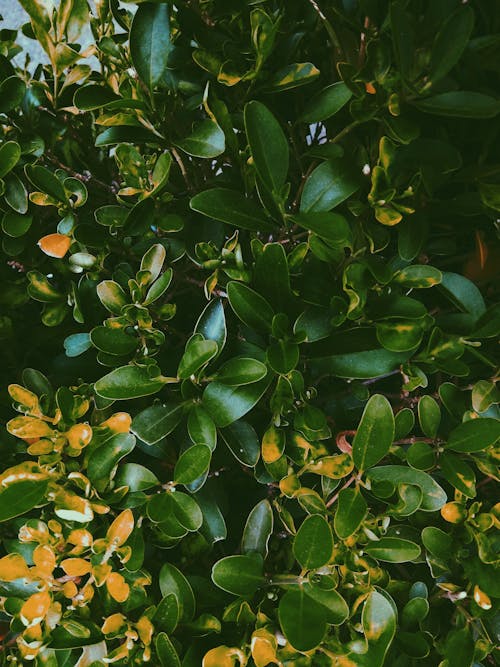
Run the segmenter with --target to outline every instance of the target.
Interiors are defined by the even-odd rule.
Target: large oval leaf
[[[279,605],[279,619],[284,635],[293,647],[299,651],[310,651],[320,644],[325,634],[327,626],[326,619],[326,612],[322,606],[312,598],[301,588],[288,591],[281,599]]]
[[[327,521],[320,514],[313,514],[305,519],[299,529],[294,539],[293,548],[293,552],[296,559],[303,568],[308,569],[316,569],[328,563],[332,555],[333,547],[333,539],[331,530]]]
[[[261,102],[251,101],[245,106],[244,117],[246,132],[256,169],[260,177],[269,190],[278,193],[284,184],[288,173],[289,153],[288,143],[279,123],[274,116]]]
[[[263,573],[262,559],[258,556],[244,555],[227,556],[220,560],[213,566],[212,573],[212,580],[218,587],[230,593],[240,596],[251,596],[264,584],[265,580]]]
[[[236,227],[253,231],[272,231],[276,228],[269,220],[264,210],[256,205],[252,200],[235,191],[224,188],[214,188],[195,195],[190,201],[190,208],[206,216]]]
[[[384,396],[376,394],[370,398],[366,405],[352,445],[352,453],[355,466],[360,470],[365,470],[375,465],[387,454],[393,442],[395,429],[394,417],[391,405]]]
[[[139,6],[133,20],[130,32],[130,52],[133,64],[140,77],[150,90],[162,82],[167,68],[168,57],[172,47],[170,35],[169,5],[165,3],[158,3],[146,2]]]

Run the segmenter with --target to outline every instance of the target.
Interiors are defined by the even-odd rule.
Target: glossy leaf
[[[118,368],[101,378],[95,383],[94,388],[97,395],[103,398],[115,400],[124,400],[154,394],[161,390],[166,381],[161,376],[151,377],[147,369],[143,367],[129,365]]]
[[[269,220],[264,210],[260,208],[250,199],[242,196],[239,192],[223,188],[216,188],[199,193],[190,200],[190,208],[208,217],[218,220],[227,224],[252,231],[272,231],[275,227]]]
[[[252,552],[259,553],[264,557],[268,554],[268,543],[273,530],[273,513],[270,503],[266,500],[262,500],[253,508],[247,518],[243,533],[241,550],[245,555]]]
[[[375,465],[387,454],[393,441],[395,429],[394,418],[391,405],[385,397],[377,394],[371,397],[366,406],[360,423],[353,441],[352,451],[354,463],[359,470],[365,470]]]
[[[457,452],[477,452],[488,448],[496,443],[500,438],[500,421],[492,418],[482,418],[480,419],[474,419],[463,423],[456,427],[450,434],[446,447]]]
[[[342,160],[330,160],[320,165],[311,173],[304,186],[300,203],[300,211],[304,213],[329,211],[341,203],[359,189],[359,179],[349,164]]]
[[[320,644],[326,632],[327,627],[326,620],[326,612],[322,606],[308,595],[303,589],[299,588],[287,591],[280,600],[278,613],[281,627],[286,638],[297,651],[310,651]]]
[[[264,584],[265,580],[263,574],[262,560],[259,556],[243,555],[236,555],[234,556],[228,556],[216,562],[212,569],[212,580],[218,587],[234,595],[243,596],[251,596]]]
[[[161,3],[144,3],[138,9],[134,17],[130,32],[130,51],[133,64],[142,80],[150,90],[162,83],[166,72],[169,54],[172,48],[170,33],[169,5]]]
[[[359,528],[366,515],[368,507],[366,502],[359,490],[349,489],[340,490],[334,521],[335,534],[342,539],[346,539],[355,533]]]
[[[208,385],[203,394],[203,405],[210,415],[218,427],[223,427],[228,426],[242,417],[250,411],[261,398],[269,386],[270,378],[265,377],[263,380],[239,387],[234,387],[218,382],[212,382]]]
[[[305,519],[301,525],[294,539],[293,548],[293,552],[296,559],[303,569],[316,569],[328,563],[332,555],[333,545],[333,539],[330,527],[325,519],[320,514],[313,514]]]
[[[167,404],[159,404],[153,405],[140,412],[134,417],[131,427],[132,432],[145,443],[151,445],[156,443],[161,440],[173,431],[179,423],[183,414],[183,409],[181,405],[173,403]]]
[[[287,141],[279,123],[270,111],[261,102],[253,101],[245,105],[244,116],[246,132],[256,170],[263,182],[269,190],[278,193],[284,184],[288,174],[289,152]]]
[[[186,485],[193,482],[206,472],[210,464],[211,456],[211,451],[209,447],[203,444],[198,445],[194,445],[183,452],[176,463],[174,471],[174,480],[178,483]]]

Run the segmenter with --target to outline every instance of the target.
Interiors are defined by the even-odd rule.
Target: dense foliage
[[[499,505],[494,503],[500,426],[496,383],[500,308],[498,293],[500,185],[500,10],[496,0],[188,0],[134,3],[78,0],[20,0],[31,18],[21,31],[44,48],[46,63],[32,63],[16,44],[16,31],[0,29],[1,386],[0,477],[0,665],[27,664],[50,667],[153,664],[168,667],[309,667],[466,667],[496,664]]]

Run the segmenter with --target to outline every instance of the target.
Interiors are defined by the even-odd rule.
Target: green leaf
[[[265,583],[265,579],[263,575],[263,566],[261,558],[254,555],[236,555],[223,558],[214,564],[211,575],[214,583],[220,588],[234,595],[243,596],[247,597],[252,595]]]
[[[159,486],[160,484],[159,480],[153,472],[147,468],[137,463],[125,463],[119,467],[115,479],[116,487],[125,486],[129,487],[130,492],[143,491],[155,486]]]
[[[25,185],[17,175],[15,172],[10,172],[5,179],[5,193],[4,197],[7,204],[16,212],[25,215],[28,210],[28,193]]]
[[[438,94],[418,101],[413,103],[418,109],[426,113],[439,116],[450,117],[478,119],[493,118],[500,112],[500,102],[491,96],[476,92],[470,91],[452,91]]]
[[[21,104],[24,98],[26,91],[26,85],[18,76],[10,76],[2,81],[0,84],[0,113],[7,113]]]
[[[260,443],[256,433],[251,425],[241,420],[239,420],[221,430],[221,434],[226,444],[236,459],[246,466],[251,467],[256,465],[260,456]]]
[[[267,333],[271,331],[272,320],[274,316],[274,312],[271,306],[265,298],[244,284],[236,281],[230,281],[227,286],[228,299],[232,309],[241,321],[248,326],[262,333]]]
[[[404,466],[391,465],[389,466],[380,466],[370,469],[367,474],[368,478],[373,482],[389,482],[395,487],[401,484],[406,484],[415,485],[422,489],[423,495],[422,504],[420,509],[424,511],[437,511],[446,503],[447,497],[444,491],[431,476],[424,472]]]
[[[147,251],[142,258],[140,267],[140,271],[149,271],[151,275],[147,283],[150,284],[159,276],[165,260],[166,255],[166,251],[164,246],[160,244],[153,244]]]
[[[328,563],[332,556],[333,548],[333,539],[330,527],[327,521],[320,514],[314,514],[307,517],[301,525],[294,539],[293,546],[293,551],[295,558],[304,569],[317,569]]]
[[[405,320],[399,319],[393,319],[393,320],[376,323],[376,330],[377,338],[381,345],[386,349],[395,352],[402,352],[414,350],[419,346],[422,340],[424,332],[424,328],[422,323],[418,321]]]
[[[283,340],[279,340],[270,345],[267,350],[266,358],[269,365],[275,372],[286,376],[289,373],[297,366],[299,359],[299,346],[295,343]]]
[[[225,135],[221,128],[212,120],[206,119],[195,126],[191,134],[180,141],[177,141],[175,145],[188,154],[196,157],[207,158],[214,158],[225,152]]]
[[[257,291],[265,297],[277,312],[286,312],[292,296],[290,285],[290,277],[287,256],[284,247],[279,243],[268,243],[263,246],[256,259],[254,275],[254,285]]]
[[[112,355],[125,356],[130,354],[136,350],[138,343],[138,339],[133,335],[129,335],[122,329],[112,328],[103,326],[93,328],[90,334],[90,339],[92,343],[97,349]]]
[[[3,215],[1,227],[5,234],[14,238],[23,236],[30,228],[33,220],[32,216],[18,213],[12,211],[8,211]]]
[[[153,405],[143,410],[136,415],[132,421],[131,430],[139,439],[149,445],[157,443],[173,431],[179,423],[183,414],[183,406],[179,404],[171,403]]]
[[[168,633],[172,633],[176,628],[179,618],[179,607],[177,594],[171,593],[167,593],[159,603],[153,618],[153,623],[158,630]]]
[[[147,292],[146,297],[143,302],[143,306],[148,306],[156,301],[163,295],[170,285],[173,275],[173,270],[169,268],[153,282]]]
[[[199,318],[195,326],[194,333],[198,333],[208,340],[213,340],[217,343],[219,354],[224,347],[226,341],[227,333],[224,310],[221,299],[214,299],[207,304]]]
[[[441,420],[441,412],[438,403],[429,394],[421,397],[418,404],[418,414],[420,426],[424,434],[430,438],[434,438],[436,437]]]
[[[387,454],[393,442],[395,429],[394,417],[390,403],[385,397],[379,394],[375,394],[371,397],[366,405],[352,445],[352,453],[354,462],[358,470],[365,470],[374,466]]]
[[[159,576],[159,585],[161,593],[164,596],[171,594],[175,595],[178,604],[179,614],[179,622],[188,622],[192,620],[195,612],[195,599],[193,591],[188,581],[181,571],[170,563],[165,563],[161,568]]]
[[[135,68],[141,79],[151,91],[157,86],[163,82],[167,67],[168,58],[172,47],[170,35],[169,5],[165,3],[156,3],[148,2],[139,6],[132,22],[130,33],[130,54]]]
[[[394,277],[394,281],[408,288],[429,288],[441,282],[442,278],[442,273],[437,269],[431,266],[425,265],[411,265],[398,271]]]
[[[37,505],[46,504],[45,498],[49,479],[36,479],[34,480],[26,480],[16,481],[2,487],[0,491],[0,522],[7,521],[15,517],[23,514],[27,512]]]
[[[178,654],[172,642],[165,632],[161,632],[156,635],[155,644],[156,653],[160,661],[161,667],[181,667],[181,662]]]
[[[478,418],[462,423],[451,432],[447,443],[445,447],[457,452],[473,453],[487,449],[495,444],[500,438],[500,420],[492,418]]]
[[[279,193],[287,178],[289,161],[289,152],[288,143],[279,123],[274,116],[261,102],[251,101],[245,106],[244,113],[245,129],[256,170],[266,187],[272,192]]]
[[[7,141],[0,146],[0,178],[4,178],[14,167],[18,162],[21,156],[21,147],[16,141]]]
[[[240,386],[253,383],[263,379],[267,373],[266,365],[255,359],[238,357],[229,360],[221,366],[215,375],[217,381],[230,386]]]
[[[117,127],[109,127],[98,135],[95,142],[95,147],[101,147],[110,146],[122,143],[134,143],[134,144],[149,143],[158,144],[158,136],[149,130],[143,127],[134,127],[121,126]]]
[[[486,411],[490,406],[499,402],[500,400],[500,393],[495,383],[488,380],[480,380],[474,384],[472,391],[472,404],[475,411],[480,413]]]
[[[66,202],[67,198],[62,182],[49,170],[39,165],[26,164],[25,171],[27,177],[34,186],[42,192],[47,194],[54,199],[60,202]]]
[[[351,247],[352,243],[352,231],[346,219],[342,216],[338,214],[329,212],[311,212],[309,213],[303,213],[290,216],[291,221],[303,228],[313,232],[333,246],[338,248]]]
[[[358,489],[344,489],[339,492],[337,507],[334,519],[334,530],[340,539],[346,539],[355,533],[359,528],[367,513],[367,504],[363,496]]]
[[[320,644],[326,632],[327,627],[326,618],[326,612],[323,606],[307,595],[304,589],[298,588],[287,591],[280,600],[278,609],[279,621],[284,634],[291,645],[298,651],[305,652],[313,649]]]
[[[190,438],[194,444],[203,444],[209,446],[212,451],[216,448],[217,436],[215,423],[206,410],[200,404],[196,404],[189,410],[187,425],[188,433]]]
[[[365,327],[360,327],[353,329],[348,329],[330,336],[308,346],[308,354],[314,361],[312,365],[315,371],[321,375],[327,372],[338,377],[358,379],[367,379],[379,376],[394,370],[410,356],[410,352],[393,352],[380,347],[375,334],[375,330]]]
[[[326,623],[333,625],[340,625],[346,621],[349,615],[349,608],[346,602],[338,592],[333,588],[322,588],[320,583],[315,583],[307,582],[302,586],[305,593],[323,608],[326,616]]]
[[[301,213],[320,212],[327,212],[337,206],[359,189],[360,183],[360,177],[353,169],[352,164],[342,159],[327,161],[316,167],[307,179],[301,196],[300,209]]]
[[[121,459],[128,455],[134,449],[136,441],[135,437],[128,433],[118,433],[97,448],[93,450],[89,457],[87,467],[87,473],[88,477],[92,483],[99,491],[103,491],[109,484],[113,475],[115,468]]]
[[[426,549],[437,558],[444,559],[448,559],[451,555],[452,551],[453,539],[449,534],[434,526],[426,526],[422,531],[422,541]]]
[[[160,375],[151,378],[150,372],[151,368],[129,365],[114,369],[108,374],[99,379],[94,385],[94,389],[97,395],[103,398],[114,400],[123,400],[142,397],[157,393],[162,389],[166,382],[165,378]]]
[[[459,274],[448,272],[443,272],[439,290],[444,292],[448,299],[462,311],[471,315],[475,319],[477,319],[486,312],[486,306],[482,294],[476,285],[465,277]]]
[[[327,119],[334,115],[343,108],[352,97],[352,93],[345,83],[340,81],[326,87],[307,101],[302,112],[299,117],[299,122],[314,123]]]
[[[450,15],[441,27],[435,38],[431,53],[430,70],[429,78],[433,84],[445,76],[458,62],[466,48],[474,25],[474,12],[470,6],[462,6]]]
[[[203,340],[200,335],[195,334],[188,342],[184,353],[180,361],[176,376],[181,379],[187,379],[196,373],[212,359],[217,355],[218,349],[217,343],[212,340]]]
[[[242,554],[254,553],[260,553],[264,559],[268,552],[268,543],[273,531],[273,513],[272,508],[268,500],[264,499],[257,504],[251,511],[248,516],[245,525],[243,533],[241,548]]]
[[[396,563],[400,563],[415,560],[420,554],[421,550],[418,544],[405,539],[393,537],[382,537],[379,541],[369,543],[364,547],[364,551],[376,559],[387,562]]]
[[[262,232],[275,230],[275,225],[269,220],[265,210],[256,205],[252,200],[235,191],[224,188],[214,188],[197,194],[189,201],[190,208],[206,216],[233,226],[251,231]]]
[[[242,417],[254,407],[262,397],[266,391],[270,383],[271,378],[267,377],[257,382],[239,387],[233,387],[217,382],[211,382],[206,388],[203,394],[203,405],[211,416],[218,427],[226,427]]]
[[[377,591],[373,591],[369,595],[364,605],[361,620],[364,634],[368,643],[368,650],[358,655],[350,653],[349,658],[353,659],[356,667],[382,667],[385,663],[385,657],[396,633],[397,617],[396,607],[390,598]]]
[[[307,84],[313,81],[319,76],[320,72],[312,63],[308,62],[291,64],[280,70],[274,75],[269,84],[269,89],[276,92],[288,90]]]
[[[198,504],[195,499],[185,493],[177,491],[174,493],[170,493],[173,504],[174,513],[177,520],[189,531],[196,531],[201,527],[203,520],[203,514]]]
[[[175,466],[173,477],[175,482],[186,485],[192,483],[204,474],[209,469],[212,451],[207,445],[202,444],[191,446],[181,454]]]
[[[102,304],[111,312],[115,314],[120,314],[123,306],[129,304],[129,299],[119,284],[112,280],[105,280],[97,285],[97,294]]]
[[[456,664],[457,656],[460,656],[460,663],[461,667],[472,667],[474,662],[475,644],[468,627],[460,629],[454,629],[449,632],[446,638],[444,649],[444,654],[447,660],[448,665]]]

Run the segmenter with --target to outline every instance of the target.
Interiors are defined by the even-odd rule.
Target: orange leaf
[[[68,251],[71,244],[71,240],[68,236],[61,234],[55,233],[43,237],[38,241],[38,245],[44,253],[50,257],[57,258],[63,258]]]

